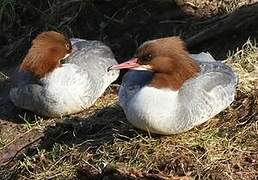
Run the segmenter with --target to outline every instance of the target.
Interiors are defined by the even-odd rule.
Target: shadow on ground
[[[137,132],[133,129],[131,125],[126,121],[125,116],[122,110],[119,106],[115,105],[116,106],[106,107],[97,111],[92,115],[85,118],[77,116],[70,118],[65,118],[63,122],[58,123],[54,126],[50,126],[45,132],[45,137],[47,141],[52,142],[44,145],[46,147],[54,145],[52,143],[69,144],[67,145],[84,143],[88,146],[93,146],[93,147],[102,145],[108,143],[112,143],[116,135],[120,135],[124,137],[129,139],[133,137],[137,136]]]

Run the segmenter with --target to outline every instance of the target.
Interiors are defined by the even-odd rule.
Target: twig
[[[44,136],[44,135],[41,131],[40,134],[34,135],[38,137],[34,138],[31,142],[30,139],[28,143],[24,145],[18,143],[21,141],[22,136],[21,136],[18,138],[13,143],[6,146],[1,150],[0,155],[2,158],[1,157],[0,162],[2,165],[6,165],[10,163],[19,153],[20,152],[27,147],[42,139]],[[22,134],[26,137],[25,135],[29,134],[28,133],[24,133],[26,134]],[[7,154],[7,157],[5,157],[3,156]],[[15,144],[18,140],[19,142],[16,144]],[[31,137],[31,135],[28,136]],[[11,146],[13,145],[14,147]]]

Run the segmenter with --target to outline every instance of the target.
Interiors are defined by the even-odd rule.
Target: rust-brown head
[[[31,72],[35,77],[39,78],[43,77],[48,73],[53,71],[56,67],[60,66],[60,61],[66,57],[71,53],[72,49],[71,43],[69,39],[68,39],[63,35],[57,32],[53,31],[47,31],[49,32],[44,32],[38,35],[32,42],[32,46],[23,60],[22,64],[20,65],[20,69],[22,70]]]
[[[190,78],[195,76],[200,70],[199,66],[190,56],[187,50],[186,50],[184,42],[180,38],[176,37],[169,37],[167,38],[163,38],[146,42],[139,47],[136,52],[135,57],[128,61],[119,65],[115,65],[109,68],[110,70],[115,69],[125,69],[123,68],[138,70],[149,70],[154,72],[154,77],[150,85],[157,88],[169,88],[174,90],[178,90],[183,84],[186,80]]]

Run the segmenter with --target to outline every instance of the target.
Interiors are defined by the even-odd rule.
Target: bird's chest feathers
[[[71,66],[65,65],[67,66],[60,67],[56,69],[51,73],[46,76],[46,77],[41,79],[41,80],[48,92],[65,96],[71,93],[76,95],[77,94],[81,94],[84,89],[84,84],[83,80],[84,74],[74,65],[69,65]]]
[[[154,117],[159,116],[170,116],[170,114],[175,112],[178,108],[178,91],[173,91],[169,89],[158,89],[153,87],[145,86],[137,93],[135,95],[131,100],[128,108],[132,110],[133,112],[138,114],[142,116],[150,116]]]

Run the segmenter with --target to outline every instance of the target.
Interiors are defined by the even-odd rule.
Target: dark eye
[[[141,60],[146,61],[150,61],[152,59],[152,55],[150,54],[144,54],[141,58]]]
[[[61,59],[60,62],[61,64],[65,64],[66,63],[66,59]]]

